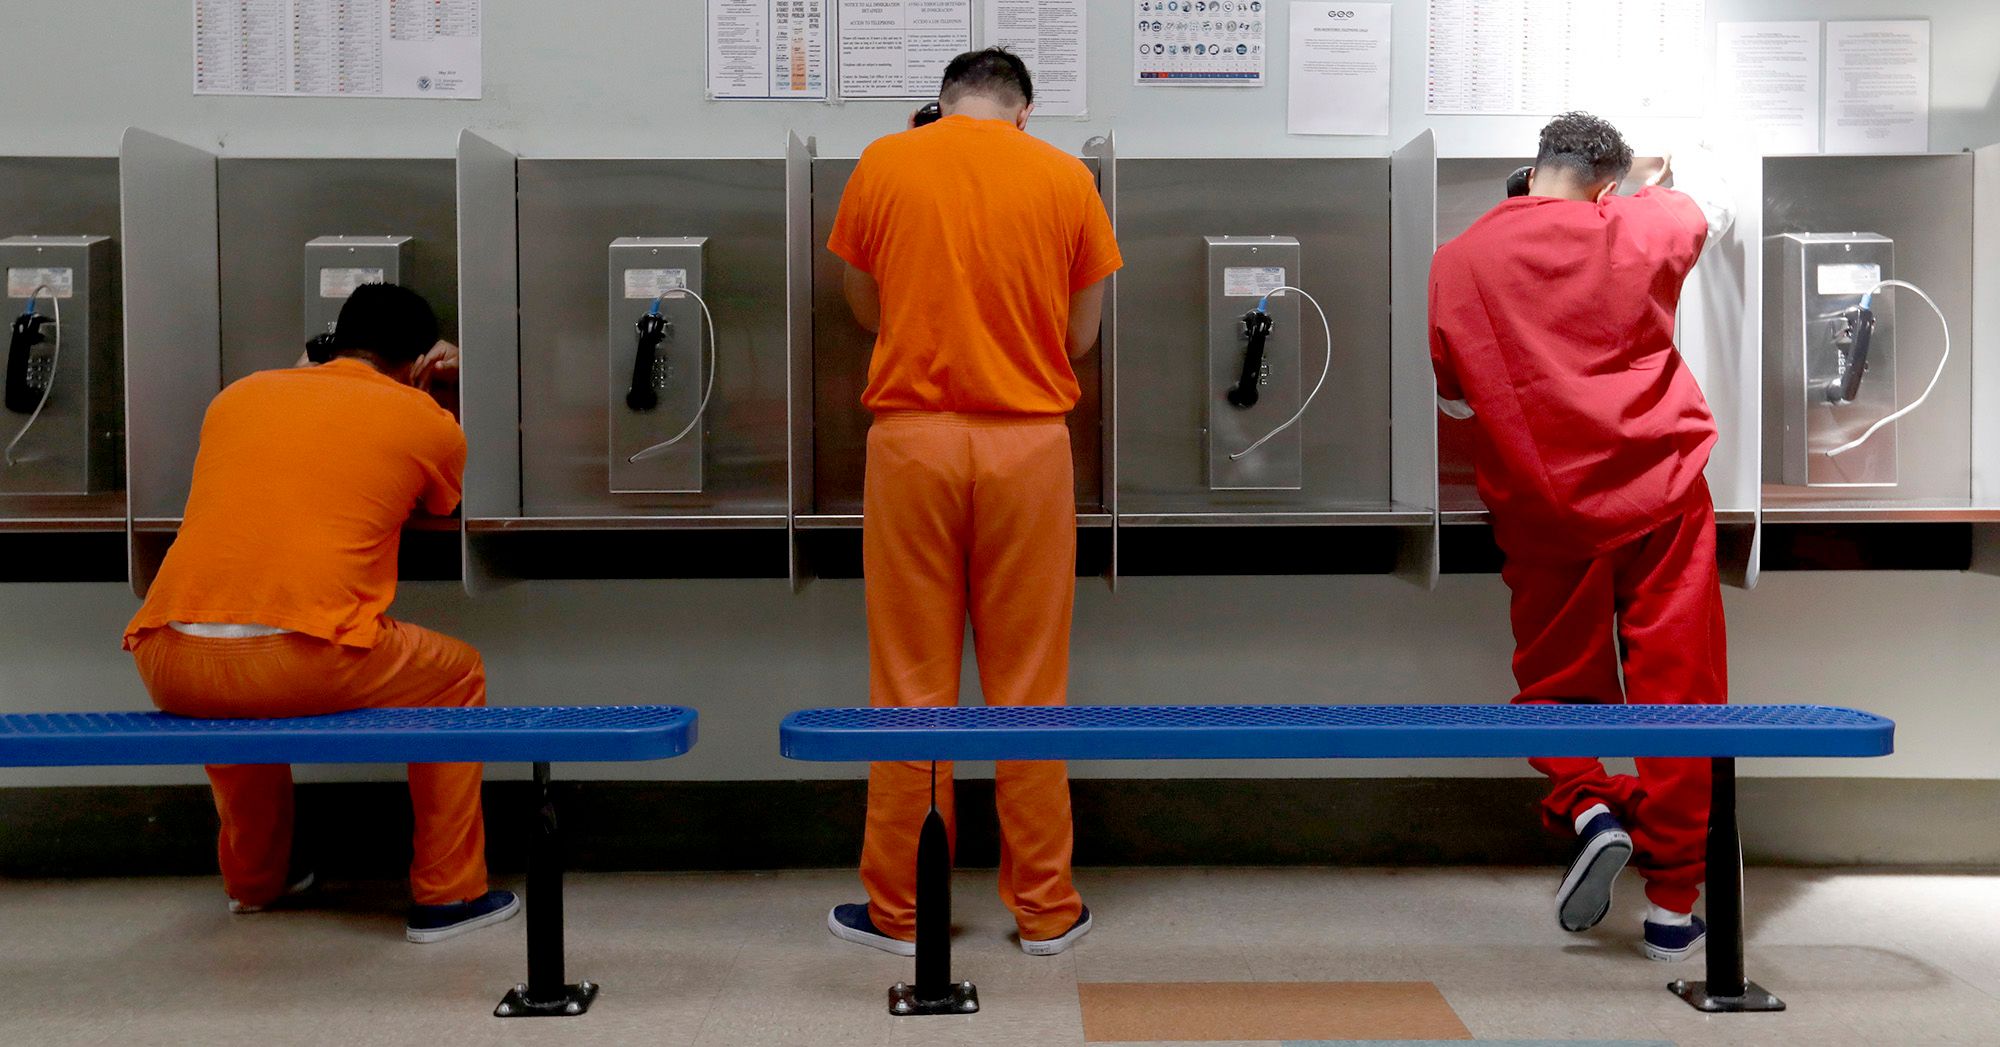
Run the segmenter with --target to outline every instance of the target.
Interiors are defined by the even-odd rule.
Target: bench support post
[[[550,782],[550,765],[544,761],[533,764],[537,804],[536,824],[531,837],[525,901],[527,929],[528,982],[516,985],[495,1008],[496,1017],[573,1016],[585,1014],[600,989],[590,980],[566,985],[564,965],[563,863],[557,814]]]
[[[1711,805],[1706,863],[1709,929],[1706,949],[1707,981],[1675,980],[1668,988],[1698,1010],[1711,1013],[1783,1011],[1786,1004],[1746,977],[1744,958],[1744,892],[1742,851],[1737,819],[1735,758],[1713,758]]]
[[[948,834],[936,804],[936,762],[931,763],[932,801],[920,833],[917,858],[915,969],[915,984],[898,983],[889,989],[889,1012],[897,1016],[968,1014],[979,1011],[976,987],[970,982],[951,981],[951,905],[950,888],[951,858]]]

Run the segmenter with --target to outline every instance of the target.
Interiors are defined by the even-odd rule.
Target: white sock
[[[1678,913],[1649,903],[1644,922],[1666,926],[1691,926],[1692,918],[1691,913]]]
[[[1598,815],[1611,813],[1607,805],[1600,803],[1593,805],[1578,815],[1575,820],[1575,829],[1578,834],[1582,833],[1586,825]]]

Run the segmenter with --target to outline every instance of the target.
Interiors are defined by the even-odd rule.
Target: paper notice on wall
[[[1819,22],[1744,22],[1718,24],[1710,118],[1712,122],[1731,122],[1747,128],[1764,154],[1817,153],[1821,129],[1821,28]]]
[[[193,0],[193,88],[196,95],[477,99],[482,93],[482,0]]]
[[[1387,135],[1390,131],[1391,3],[1350,3],[1294,2],[1290,4],[1288,102],[1287,133],[1331,135]]]
[[[1585,108],[1604,116],[1699,116],[1702,103],[1700,79],[1707,66],[1706,0],[1429,0],[1426,81],[1427,114],[1548,115]]]
[[[838,74],[840,96],[848,99],[934,99],[937,95],[945,67],[953,57],[972,49],[971,0],[837,0]]]
[[[1258,0],[1133,0],[1133,17],[1136,21],[1134,79],[1139,85],[1262,86],[1265,81],[1266,24],[1276,5]]]
[[[1928,152],[1930,93],[1930,22],[1917,21],[1831,22],[1827,24],[1824,149],[1829,153]]]
[[[1032,74],[1035,97],[1035,116],[1081,117],[1087,114],[1087,22],[1084,0],[988,0],[985,9],[984,44],[1005,48],[1022,58]]]
[[[706,0],[706,97],[719,100],[821,100],[828,97],[828,24],[824,0]]]

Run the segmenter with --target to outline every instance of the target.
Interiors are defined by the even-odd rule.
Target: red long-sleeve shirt
[[[1520,196],[1498,205],[1434,256],[1430,289],[1431,346],[1440,397],[1469,405],[1483,434],[1475,464],[1479,492],[1491,511],[1497,541],[1510,556],[1570,559],[1593,557],[1652,530],[1680,511],[1698,485],[1717,435],[1712,413],[1672,338],[1682,286],[1708,235],[1709,223],[1696,201],[1672,189],[1650,188],[1596,202]]]

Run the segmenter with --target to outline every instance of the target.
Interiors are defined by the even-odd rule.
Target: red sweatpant
[[[132,647],[138,671],[156,705],[166,713],[201,718],[253,718],[316,715],[362,708],[485,705],[486,685],[482,660],[473,647],[442,634],[383,618],[376,646],[365,650],[293,633],[246,639],[201,638],[162,628],[145,631]],[[244,905],[261,906],[279,898],[287,886],[294,817],[292,777],[289,765],[221,765],[207,767],[221,823],[217,854],[227,895]],[[409,785],[415,816],[411,890],[417,904],[448,904],[479,897],[488,891],[479,763],[408,765]]]
[[[1076,528],[1071,447],[1063,419],[885,412],[870,428],[864,498],[864,568],[869,627],[871,704],[879,706],[949,706],[958,702],[965,624],[970,613],[982,692],[988,705],[1053,705],[1065,702],[1075,583]],[[1027,940],[1052,939],[1070,930],[1083,904],[1071,881],[1072,821],[1065,763],[1004,760],[996,765],[996,795],[1001,834],[999,892]],[[914,936],[917,839],[931,799],[931,765],[920,761],[872,764],[861,876],[870,898],[871,919],[882,932],[908,941]],[[937,764],[937,806],[956,845],[951,763]]]
[[[1716,554],[1713,504],[1704,485],[1684,515],[1597,559],[1549,563],[1509,556],[1501,575],[1512,591],[1511,618],[1517,646],[1512,666],[1520,689],[1516,703],[1720,704],[1727,702],[1726,635]],[[1624,822],[1635,843],[1634,863],[1647,881],[1646,895],[1654,904],[1678,912],[1690,912],[1704,878],[1711,767],[1705,759],[1637,759],[1637,775],[1608,775],[1599,759],[1547,758],[1530,761],[1553,783],[1542,812],[1550,829],[1573,836],[1575,817],[1593,804],[1604,803]]]

